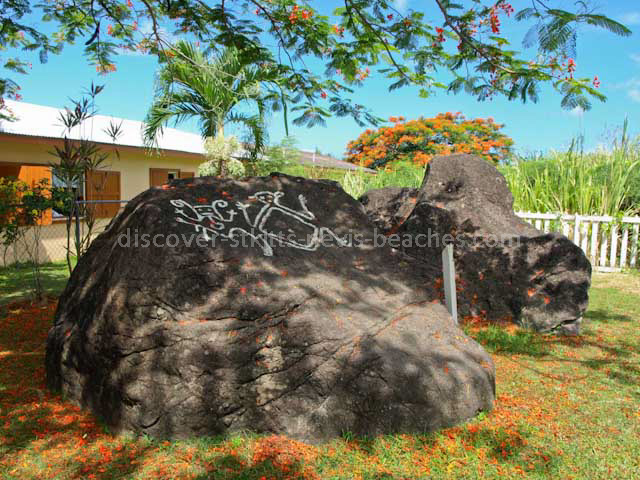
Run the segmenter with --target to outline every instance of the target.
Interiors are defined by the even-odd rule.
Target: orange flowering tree
[[[393,117],[389,119],[394,125],[390,127],[382,127],[377,130],[368,129],[347,146],[346,158],[349,162],[371,168],[390,168],[394,163],[410,161],[419,166],[425,166],[434,155],[443,155],[455,153],[466,153],[479,155],[496,164],[510,154],[513,140],[499,131],[504,126],[496,123],[492,118],[468,120],[460,113],[449,113],[438,114],[435,118],[420,118],[416,120],[405,121],[404,117]]]

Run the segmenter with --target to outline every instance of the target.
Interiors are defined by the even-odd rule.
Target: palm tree
[[[212,56],[208,56],[188,41],[178,41],[167,54],[167,60],[157,74],[154,100],[145,120],[144,137],[148,145],[156,144],[157,136],[170,121],[176,124],[190,118],[198,118],[203,138],[224,136],[224,125],[230,123],[241,124],[248,128],[251,138],[251,152],[253,158],[264,147],[266,134],[264,123],[264,114],[270,94],[263,89],[270,84],[275,84],[274,71],[262,65],[249,64],[237,48],[226,48]],[[237,110],[242,105],[249,105],[258,111],[256,115]],[[219,173],[225,175],[225,164],[221,161]]]

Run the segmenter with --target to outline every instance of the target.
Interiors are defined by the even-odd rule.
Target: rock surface
[[[393,231],[407,219],[415,207],[419,190],[405,187],[386,187],[386,188],[371,190],[365,193],[359,200],[363,205],[370,219],[378,229],[387,234]]]
[[[513,211],[513,198],[506,181],[497,169],[481,158],[468,155],[436,156],[431,162],[420,189],[405,194],[411,200],[400,206],[396,198],[382,209],[379,198],[389,198],[384,192],[369,192],[361,200],[370,218],[388,231],[403,236],[427,235],[431,239],[426,246],[413,243],[402,248],[403,252],[435,269],[441,266],[440,253],[445,243],[453,242],[458,276],[458,305],[461,316],[481,317],[492,322],[514,321],[537,330],[578,334],[582,317],[587,307],[592,266],[582,251],[564,236],[557,234],[544,234],[516,216]],[[370,205],[376,205],[375,211],[370,210]]]
[[[482,348],[460,330],[437,300],[437,290],[423,279],[438,275],[430,264],[411,265],[407,256],[386,247],[371,247],[373,227],[361,206],[332,182],[274,175],[237,181],[203,178],[174,181],[168,188],[153,188],[136,197],[95,241],[75,269],[61,298],[47,345],[46,368],[49,388],[63,391],[69,399],[91,409],[116,431],[130,431],[168,438],[218,434],[238,430],[279,433],[310,442],[320,442],[347,432],[370,435],[397,432],[422,432],[452,425],[493,407],[494,371],[491,359]]]

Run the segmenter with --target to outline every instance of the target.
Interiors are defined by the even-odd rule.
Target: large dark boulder
[[[373,227],[361,206],[332,182],[276,175],[239,181],[203,178],[174,181],[169,188],[153,188],[136,197],[95,241],[75,269],[62,296],[48,340],[46,362],[48,386],[92,410],[116,431],[132,431],[165,438],[216,434],[238,430],[280,433],[314,443],[340,435],[343,431],[369,435],[397,432],[422,432],[452,425],[493,407],[494,371],[490,357],[457,327],[437,298],[437,290],[423,279],[439,274],[430,264],[411,265],[408,257],[387,247],[372,247]]]
[[[461,316],[478,317],[491,322],[513,321],[536,330],[578,334],[582,317],[587,307],[591,273],[591,266],[584,253],[567,238],[556,233],[544,234],[516,216],[513,211],[513,198],[503,174],[482,158],[469,155],[436,156],[430,163],[421,188],[412,194],[413,200],[400,207],[397,201],[387,203],[387,207],[370,211],[368,198],[376,198],[381,195],[370,191],[362,200],[368,215],[380,225],[387,225],[387,232],[415,239],[423,235],[423,241],[407,242],[402,248],[403,252],[419,261],[437,268],[441,266],[440,253],[445,243],[453,243],[458,277],[458,303]]]

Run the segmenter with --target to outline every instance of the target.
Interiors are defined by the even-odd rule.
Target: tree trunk
[[[226,158],[222,157],[219,160],[219,167],[218,172],[220,177],[225,177],[227,173],[226,170]],[[216,137],[219,137],[224,138],[224,124],[222,120],[220,120],[218,124],[218,128],[216,133]]]

